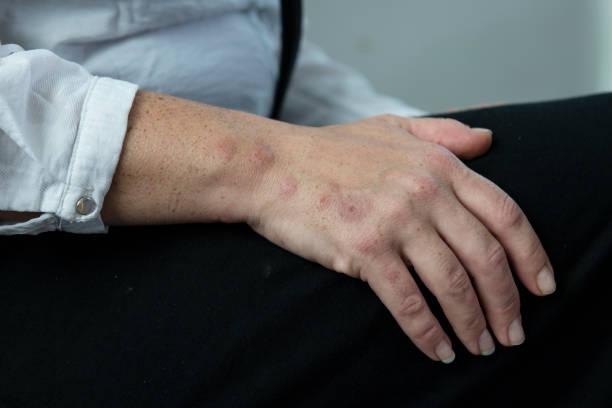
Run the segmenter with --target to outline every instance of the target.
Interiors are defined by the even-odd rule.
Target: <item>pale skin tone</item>
[[[551,264],[533,229],[518,205],[495,184],[466,167],[458,158],[469,159],[485,153],[491,144],[491,132],[471,128],[451,119],[411,119],[385,115],[348,124],[316,128],[293,125],[245,113],[218,108],[157,93],[139,91],[132,108],[122,153],[101,213],[104,222],[109,225],[136,225],[204,222],[246,222],[258,233],[285,249],[328,268],[368,283],[415,345],[432,360],[450,362],[454,358],[453,345],[424,300],[407,265],[411,265],[430,291],[435,295],[460,341],[472,354],[491,354],[494,346],[493,337],[504,346],[518,345],[525,339],[520,323],[520,303],[516,284],[522,284],[534,295],[543,296],[555,290]],[[36,213],[0,212],[0,218],[22,221],[34,217]]]

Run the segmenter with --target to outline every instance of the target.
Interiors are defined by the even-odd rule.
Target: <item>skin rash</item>
[[[328,209],[333,204],[335,205],[338,216],[345,222],[358,222],[364,219],[370,211],[372,207],[371,201],[365,198],[350,193],[344,194],[340,191],[340,187],[334,183],[330,185],[331,189],[331,194],[325,194],[320,197],[316,204],[317,210],[322,212]]]
[[[276,160],[275,155],[273,151],[267,143],[260,139],[255,140],[255,148],[249,157],[249,161],[258,169],[262,169],[270,167]]]
[[[230,138],[226,138],[216,143],[216,147],[219,154],[223,159],[225,163],[229,163],[234,157],[238,149],[236,145]]]
[[[345,196],[340,196],[339,198],[337,207],[338,213],[341,219],[348,222],[357,222],[365,218],[371,207],[371,203],[367,199],[359,197],[354,197],[350,195]]]
[[[280,199],[287,199],[293,196],[297,192],[298,188],[298,183],[296,179],[291,175],[287,175],[280,183]]]

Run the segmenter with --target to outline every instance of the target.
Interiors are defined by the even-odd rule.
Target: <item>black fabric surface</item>
[[[77,235],[55,232],[32,236],[0,236],[2,259],[0,279],[0,407],[90,407],[313,406],[516,406],[534,402],[542,406],[608,407],[612,398],[612,331],[610,327],[610,287],[612,272],[612,93],[570,100],[499,107],[447,115],[471,125],[494,129],[494,143],[488,154],[467,164],[499,185],[519,203],[537,232],[555,267],[557,293],[540,299],[519,285],[526,342],[512,349],[497,345],[497,351],[490,357],[472,356],[461,346],[433,298],[425,289],[427,300],[454,342],[457,359],[449,366],[429,360],[414,347],[367,285],[292,255],[255,234],[245,225],[214,224],[111,228],[108,235]]]

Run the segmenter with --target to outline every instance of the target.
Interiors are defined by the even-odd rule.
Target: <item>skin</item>
[[[415,345],[432,360],[450,362],[454,357],[451,341],[426,303],[406,265],[411,265],[430,291],[436,296],[459,339],[472,354],[489,354],[494,346],[491,334],[504,346],[520,344],[524,338],[520,324],[520,301],[513,273],[535,296],[554,292],[554,285],[543,291],[538,286],[538,273],[544,268],[553,269],[536,235],[518,205],[495,184],[466,167],[458,158],[469,159],[485,153],[491,144],[491,131],[470,128],[451,119],[412,119],[383,115],[348,124],[317,128],[297,126],[241,112],[222,109],[161,94],[140,91],[132,107],[122,153],[100,215],[107,225],[132,225],[207,222],[245,222],[269,240],[302,257],[368,283]],[[18,215],[20,220],[37,215],[3,212],[0,216],[9,220]]]

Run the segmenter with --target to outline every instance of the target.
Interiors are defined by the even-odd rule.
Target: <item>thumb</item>
[[[400,126],[405,130],[420,139],[441,145],[449,150],[461,159],[473,159],[486,153],[490,148],[492,141],[492,130],[481,128],[472,128],[456,120],[447,118],[404,118],[400,122]]]

